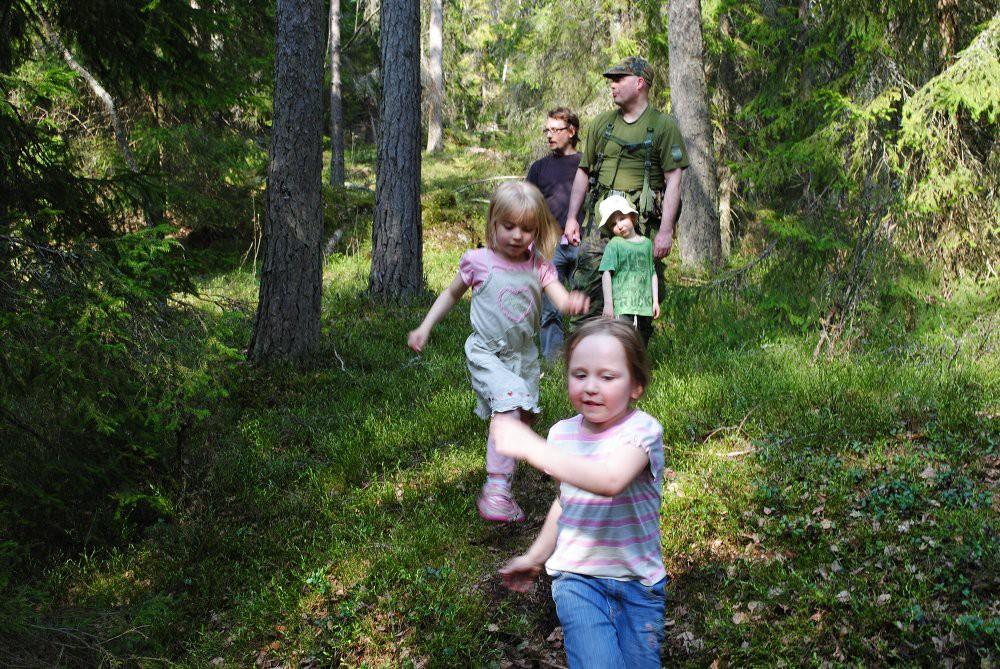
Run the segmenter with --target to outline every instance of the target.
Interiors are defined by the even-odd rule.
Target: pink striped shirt
[[[548,436],[549,444],[575,456],[594,461],[605,461],[614,450],[621,448],[640,448],[649,456],[649,465],[618,495],[606,497],[591,493],[564,482],[560,487],[561,514],[555,551],[545,564],[548,573],[565,572],[621,580],[639,580],[646,586],[656,583],[666,575],[662,559],[659,526],[664,460],[662,427],[650,414],[634,409],[627,418],[617,425],[596,435],[582,432],[582,415],[562,421],[552,427]]]

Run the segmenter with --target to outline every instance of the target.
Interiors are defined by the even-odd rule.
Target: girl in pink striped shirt
[[[569,667],[660,667],[659,649],[663,631],[665,573],[660,542],[659,521],[664,463],[662,427],[653,417],[632,407],[649,383],[650,363],[636,331],[626,323],[600,318],[580,327],[567,342],[566,353],[568,395],[579,415],[552,426],[547,443],[517,420],[495,420],[491,429],[498,452],[541,469],[561,481],[559,495],[552,505],[541,532],[527,552],[515,558],[500,570],[505,586],[516,591],[526,591],[543,568],[553,577],[552,593],[563,628]]]

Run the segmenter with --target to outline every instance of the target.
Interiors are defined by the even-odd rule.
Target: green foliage
[[[563,657],[544,640],[552,628],[545,587],[527,598],[502,592],[494,572],[503,560],[528,546],[556,490],[543,477],[522,467],[516,491],[531,520],[524,528],[494,528],[478,521],[473,504],[481,480],[485,425],[474,416],[461,345],[469,331],[466,300],[437,327],[426,353],[416,357],[402,342],[427,305],[387,311],[365,300],[367,256],[363,250],[333,254],[325,269],[323,342],[315,369],[244,370],[223,380],[228,391],[202,423],[192,426],[177,484],[136,486],[115,498],[122,514],[160,516],[130,547],[73,558],[51,573],[35,594],[18,591],[22,618],[39,606],[41,625],[65,627],[100,639],[111,663],[159,656],[183,666],[202,666],[219,657],[229,666],[311,659],[320,664],[486,666],[520,658]],[[773,314],[768,303],[791,299],[804,281],[779,263],[767,266],[750,299],[695,299],[668,309],[653,340],[654,380],[640,405],[664,423],[669,463],[661,530],[670,573],[665,663],[703,667],[717,657],[752,666],[779,659],[797,667],[844,654],[870,665],[889,658],[911,664],[940,661],[941,653],[960,662],[996,657],[991,589],[999,558],[989,477],[998,444],[992,411],[998,398],[997,341],[988,326],[997,303],[996,287],[965,280],[944,300],[940,284],[916,268],[880,296],[879,327],[854,350],[832,361],[811,362],[812,334]],[[428,282],[437,289],[448,284],[466,242],[440,235],[441,225],[427,251]],[[542,431],[571,412],[558,365],[542,379]],[[199,284],[202,291],[241,300],[254,289],[252,272],[232,268]],[[466,172],[462,158],[450,156],[454,170],[433,162],[427,198],[448,211],[447,178]],[[230,340],[235,326],[223,319],[209,321],[211,335]],[[34,638],[24,631],[9,638],[10,649]],[[55,644],[33,639],[37,660]]]
[[[872,204],[870,196],[858,197],[866,180],[883,192],[904,191],[889,213],[907,248],[980,271],[996,248],[995,205],[987,195],[995,190],[995,149],[997,85],[996,18],[990,19],[980,32],[975,21],[990,14],[982,2],[955,9],[956,37],[973,41],[951,64],[938,56],[939,27],[927,2],[848,2],[832,13],[812,4],[807,15],[798,14],[792,6],[751,7],[743,3],[717,2],[705,9],[706,48],[721,62],[714,82],[726,155],[722,156],[738,177],[737,189],[748,194],[736,217],[757,221],[760,207],[786,213],[809,210],[807,221],[827,223],[836,218],[847,239],[860,235]],[[844,256],[830,258],[843,264]]]
[[[24,550],[31,549],[34,560],[53,550],[114,540],[155,519],[163,509],[151,496],[137,493],[143,482],[183,448],[184,432],[208,415],[211,406],[224,394],[224,368],[240,353],[218,339],[226,333],[203,333],[174,303],[176,293],[194,291],[179,244],[162,236],[166,229],[161,227],[67,250],[44,246],[17,237],[0,237],[1,254],[11,271],[1,293],[0,334],[6,344],[0,356],[0,435],[7,447],[2,453],[0,528]],[[143,507],[143,514],[124,513]],[[117,498],[118,512],[109,502]]]
[[[1000,252],[1000,217],[995,195],[998,186],[997,171],[1000,159],[995,140],[1000,124],[1000,25],[1000,18],[994,17],[976,38],[947,68],[916,91],[903,105],[900,142],[913,161],[907,173],[909,189],[907,203],[914,216],[914,229],[911,239],[925,246],[925,239],[938,240],[934,253],[950,261],[980,267]]]

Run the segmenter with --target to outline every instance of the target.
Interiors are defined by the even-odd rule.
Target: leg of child
[[[584,669],[590,667],[629,667],[619,647],[619,641],[611,613],[616,604],[612,593],[608,591],[606,579],[595,578],[566,572],[554,576],[552,583],[552,595],[556,605],[558,616],[563,628],[565,648],[570,669]]]
[[[524,513],[513,499],[512,490],[513,475],[518,461],[514,459],[497,453],[493,437],[489,436],[487,442],[486,468],[487,478],[477,503],[477,508],[481,516],[486,520],[500,522],[519,522],[524,520]],[[511,414],[523,420],[522,415],[532,415],[515,409]]]
[[[647,587],[639,581],[622,581],[617,583],[621,589],[622,615],[615,617],[615,625],[619,642],[627,667],[656,669],[661,666],[660,649],[663,631],[665,600],[664,590],[666,579],[662,579],[657,583]]]

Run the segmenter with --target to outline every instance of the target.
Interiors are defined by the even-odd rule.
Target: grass
[[[517,528],[487,526],[475,515],[474,498],[482,478],[485,425],[475,417],[461,348],[468,331],[468,303],[463,301],[435,331],[425,356],[414,356],[403,343],[428,305],[387,308],[364,299],[368,261],[363,244],[353,244],[326,262],[322,347],[310,370],[234,368],[230,392],[192,437],[177,476],[158,489],[173,511],[144,529],[132,544],[53,562],[42,580],[19,592],[34,617],[11,637],[10,659],[34,658],[37,664],[168,666],[523,666],[565,662],[556,640],[547,641],[556,623],[544,588],[526,597],[500,588],[495,569],[531,542],[555,493],[552,483],[523,468],[516,487],[529,521]],[[664,659],[670,666],[837,666],[959,664],[994,666],[1000,658],[1000,540],[997,535],[998,411],[997,287],[908,274],[882,296],[871,326],[849,351],[829,361],[812,362],[815,333],[773,317],[760,293],[678,301],[665,316],[651,346],[655,380],[640,405],[663,422],[669,471],[662,514],[663,547],[670,574]],[[487,175],[481,159],[457,151],[425,164],[425,268],[431,289],[449,282],[461,252],[481,236],[483,206],[453,195],[460,183]],[[209,324],[225,318],[228,347],[248,341],[257,286],[252,271],[234,255],[205,274],[200,289],[214,300],[195,300]],[[542,379],[542,430],[571,412],[557,366]]]

